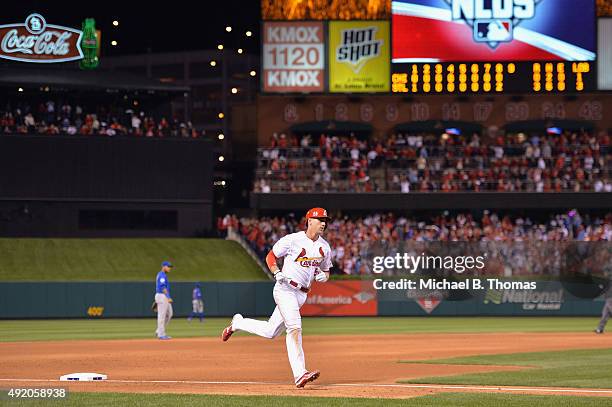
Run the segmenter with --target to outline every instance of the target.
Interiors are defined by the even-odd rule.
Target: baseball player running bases
[[[273,295],[276,306],[268,322],[243,317],[239,314],[234,315],[232,323],[222,331],[222,340],[227,341],[235,331],[243,331],[271,339],[276,338],[286,329],[286,348],[296,387],[301,388],[319,377],[320,372],[316,370],[308,371],[305,366],[305,358],[302,346],[302,326],[300,309],[305,302],[313,280],[324,282],[329,279],[329,271],[332,266],[330,245],[321,236],[325,229],[329,220],[326,209],[320,208],[312,208],[306,213],[307,230],[286,235],[276,243],[266,257],[266,263],[276,279]],[[281,271],[277,265],[277,259],[285,257]]]

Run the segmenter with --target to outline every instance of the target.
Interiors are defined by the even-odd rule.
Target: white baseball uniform
[[[302,346],[302,329],[300,309],[305,302],[308,294],[299,288],[309,289],[316,270],[328,271],[332,267],[331,256],[331,249],[328,243],[320,236],[314,241],[307,237],[306,233],[302,231],[284,236],[273,247],[272,251],[277,258],[285,257],[282,272],[289,280],[276,283],[272,294],[277,305],[268,321],[263,321],[247,318],[234,320],[232,330],[241,330],[267,338],[271,339],[280,335],[285,327],[287,333],[286,338],[286,343],[289,361],[296,382],[306,372],[304,352]]]

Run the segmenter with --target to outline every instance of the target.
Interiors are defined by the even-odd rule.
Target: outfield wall
[[[462,293],[452,301],[439,296],[403,291],[375,291],[370,281],[341,281],[315,285],[302,311],[303,316],[422,316],[426,315],[457,316],[497,315],[504,316],[595,316],[601,313],[604,298],[586,299],[577,297],[571,293],[577,291],[555,282],[539,284],[537,290],[484,290]],[[98,282],[52,283],[16,283],[0,283],[0,319],[53,318],[94,318],[151,317],[155,315],[150,309],[154,294],[154,284],[142,282],[103,283]],[[273,310],[272,282],[246,282],[240,283],[210,282],[202,284],[205,315],[210,316],[230,316],[236,313],[253,316],[269,316]],[[191,309],[191,299],[192,283],[173,283],[171,287],[175,317],[187,316]]]

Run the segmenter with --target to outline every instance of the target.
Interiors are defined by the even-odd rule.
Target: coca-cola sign
[[[83,55],[81,48],[82,31],[72,28],[48,24],[40,14],[30,14],[23,24],[14,24],[0,25],[0,58],[8,59],[16,61],[40,63],[53,63],[70,61],[82,59]]]

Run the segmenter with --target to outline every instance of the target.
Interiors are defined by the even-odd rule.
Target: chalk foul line
[[[331,387],[388,388],[421,389],[456,390],[488,391],[501,392],[514,392],[557,393],[580,394],[608,394],[612,396],[612,390],[596,389],[560,388],[532,387],[479,386],[461,385],[412,384],[383,384],[361,383],[337,383],[335,384],[322,384],[321,386]],[[131,380],[109,379],[104,381],[86,382],[81,383],[105,383],[146,384],[182,384],[205,385],[289,385],[285,382],[240,381],[206,381],[184,380]],[[28,382],[69,383],[73,384],[79,382],[66,382],[55,379],[44,379],[0,378],[0,382]]]

